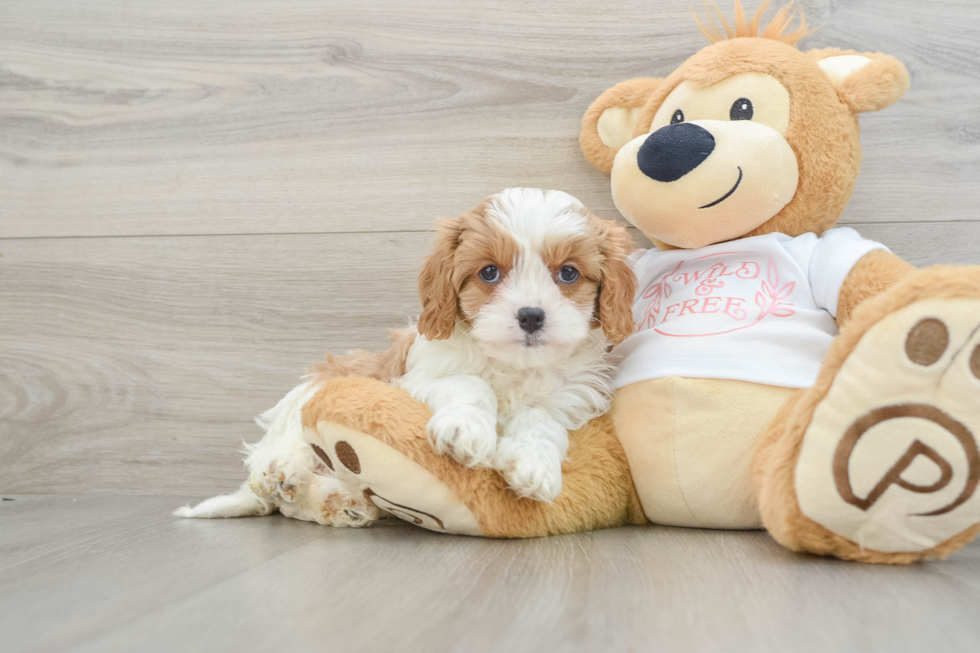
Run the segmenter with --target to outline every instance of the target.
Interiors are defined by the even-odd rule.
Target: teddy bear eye
[[[684,122],[684,115],[681,109],[677,109],[673,114],[671,118],[670,124],[675,124],[679,123]]]
[[[739,120],[752,120],[754,113],[753,103],[748,98],[740,98],[734,102],[730,110],[730,118],[732,121]]]

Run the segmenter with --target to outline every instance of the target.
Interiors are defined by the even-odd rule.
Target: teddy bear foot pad
[[[477,519],[469,509],[455,498],[447,486],[428,471],[399,452],[373,437],[336,423],[321,422],[316,427],[305,429],[305,437],[319,457],[348,491],[363,497],[378,508],[403,520],[433,531],[470,535],[482,535]]]
[[[842,365],[823,401],[818,405],[804,435],[796,467],[795,484],[800,509],[807,518],[864,548],[886,553],[926,552],[980,524],[980,446],[980,299],[923,300],[904,307],[871,326]]]

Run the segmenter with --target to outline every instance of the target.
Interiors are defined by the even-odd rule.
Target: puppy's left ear
[[[633,304],[637,283],[635,275],[627,259],[633,250],[631,238],[625,227],[618,223],[594,218],[600,233],[600,250],[603,256],[603,274],[597,304],[599,321],[607,337],[615,344],[619,344],[634,332]]]
[[[453,277],[454,268],[453,264],[463,227],[463,217],[452,219],[441,219],[437,224],[437,233],[432,252],[424,262],[418,281],[419,296],[422,304],[422,310],[417,326],[420,334],[429,340],[438,340],[450,338],[456,325],[458,305],[458,299]]]
[[[839,98],[855,113],[879,111],[898,101],[908,90],[910,86],[909,73],[903,64],[892,56],[879,53],[858,53],[854,51],[845,51],[834,48],[807,51],[807,55],[817,60],[817,64],[830,80],[836,91]]]

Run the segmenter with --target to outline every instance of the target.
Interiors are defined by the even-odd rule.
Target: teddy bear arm
[[[860,259],[847,276],[840,290],[836,320],[839,326],[844,325],[851,317],[855,309],[864,301],[879,294],[893,285],[915,270],[915,267],[887,250],[874,250]]]

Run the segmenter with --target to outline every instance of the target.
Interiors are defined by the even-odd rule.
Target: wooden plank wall
[[[0,4],[0,493],[203,494],[233,488],[242,476],[235,445],[259,435],[250,418],[271,405],[324,350],[383,347],[387,328],[404,324],[416,310],[415,276],[434,216],[460,213],[499,188],[518,185],[567,189],[602,217],[616,217],[605,176],[589,167],[577,150],[578,122],[589,102],[610,84],[633,76],[666,74],[703,44],[685,3],[656,0],[325,2],[318,0],[234,1],[2,0]],[[802,45],[884,51],[902,58],[912,73],[913,89],[898,106],[862,118],[866,163],[844,221],[917,263],[980,263],[980,30],[980,4],[970,0],[927,3],[920,0],[803,1],[809,22],[824,26]]]

